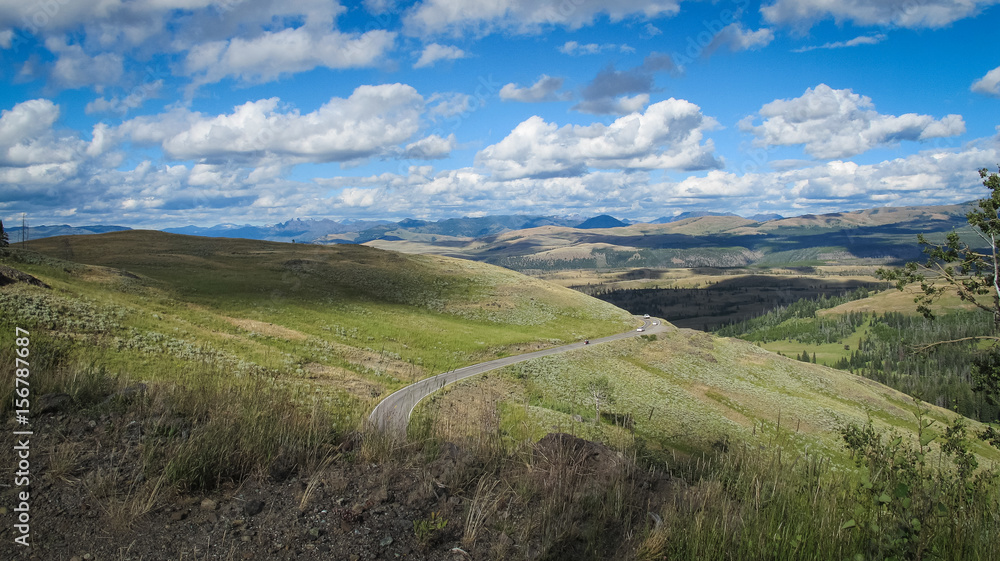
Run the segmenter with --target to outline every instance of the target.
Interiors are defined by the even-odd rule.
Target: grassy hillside
[[[956,415],[934,407],[921,408],[896,391],[846,373],[786,359],[748,343],[687,330],[591,347],[518,365],[453,387],[423,408],[406,443],[358,428],[375,401],[389,391],[441,370],[552,344],[621,331],[633,322],[627,313],[577,292],[492,266],[441,257],[404,255],[358,246],[327,247],[126,232],[32,242],[38,252],[8,252],[0,264],[34,276],[49,288],[18,282],[0,286],[0,326],[9,334],[17,326],[31,331],[32,473],[41,483],[31,505],[36,542],[74,554],[95,553],[104,558],[267,558],[326,559],[332,551],[358,551],[361,558],[452,559],[457,546],[478,559],[809,559],[882,558],[923,550],[971,534],[949,559],[966,559],[1000,537],[997,514],[948,489],[966,488],[992,502],[998,493],[983,480],[957,480],[941,445]],[[935,480],[899,479],[910,472],[870,472],[871,494],[840,443],[839,429],[870,419],[875,431],[899,430],[895,452],[861,434],[856,456],[911,467],[898,442],[913,444],[937,463]],[[885,527],[901,527],[914,537],[914,520],[934,530],[914,548],[886,537]],[[0,340],[1,369],[14,371],[14,339]],[[997,460],[996,451],[976,443],[959,445],[981,461]],[[909,497],[948,516],[899,508]],[[1,397],[9,417],[13,387]],[[603,395],[600,417],[593,402],[595,390]],[[552,432],[575,433],[596,442],[558,436]],[[14,446],[9,430],[0,444]],[[13,501],[14,487],[0,497]]]
[[[631,325],[626,312],[569,290],[488,265],[440,257],[402,255],[360,246],[309,246],[245,240],[199,238],[154,232],[127,232],[33,241],[34,252],[14,252],[2,261],[44,281],[51,289],[14,285],[1,289],[0,302],[6,320],[28,328],[43,328],[64,341],[88,337],[95,345],[71,351],[114,371],[126,371],[136,378],[162,378],[202,360],[232,368],[237,372],[262,372],[295,382],[313,381],[366,403],[413,381],[442,370],[535,347],[619,332]]]
[[[704,452],[728,443],[777,441],[794,452],[813,451],[846,465],[838,427],[850,423],[863,424],[869,417],[880,430],[895,429],[914,436],[917,432],[916,413],[923,406],[928,417],[945,426],[959,416],[953,412],[926,404],[917,405],[911,397],[876,382],[843,371],[786,358],[739,339],[723,338],[687,328],[665,334],[610,344],[512,366],[483,380],[466,382],[429,400],[424,414],[450,438],[478,432],[483,407],[498,407],[501,434],[512,442],[537,439],[554,428],[626,447],[640,441],[647,452]],[[603,375],[610,381],[612,401],[604,407],[601,424],[594,424],[595,404],[587,384]],[[973,449],[985,459],[1000,460],[1000,453],[982,442]],[[633,424],[629,431],[609,415],[627,416]],[[489,400],[474,398],[482,392],[495,396]],[[442,414],[456,409],[460,414]]]
[[[995,559],[994,542],[1000,535],[1000,517],[992,506],[997,493],[995,468],[1000,452],[974,437],[983,427],[950,411],[923,403],[873,381],[841,371],[782,357],[746,342],[683,329],[668,334],[624,341],[510,367],[501,372],[456,384],[419,407],[413,432],[501,451],[492,454],[523,468],[514,475],[500,468],[497,474],[505,484],[476,495],[484,512],[481,532],[505,531],[523,541],[531,535],[523,526],[542,528],[551,552],[574,546],[594,559],[922,559]],[[540,447],[557,431],[604,443],[618,454],[586,446],[564,460],[539,459]],[[541,488],[530,479],[555,473],[563,484]],[[612,536],[625,535],[623,549],[610,555],[604,549]],[[523,510],[524,526],[505,524],[506,516]],[[563,493],[582,498],[564,503],[552,498]],[[594,396],[601,391],[600,423]],[[588,481],[600,481],[598,489],[586,486]]]
[[[992,421],[996,419],[1000,409],[982,394],[973,391],[971,364],[974,357],[989,345],[989,341],[973,338],[993,335],[992,315],[962,301],[953,293],[947,293],[933,304],[935,319],[929,320],[916,312],[914,300],[917,288],[909,287],[902,292],[892,288],[860,298],[820,300],[801,300],[754,318],[719,329],[718,334],[737,336],[784,355],[805,359],[862,375],[975,419]],[[933,345],[939,341],[955,341],[951,344]]]
[[[379,398],[411,382],[445,370],[509,354],[624,331],[636,323],[628,313],[574,291],[489,265],[441,257],[407,256],[361,246],[330,247],[191,237],[149,231],[35,240],[28,251],[9,249],[0,256],[0,332],[24,330],[30,366],[28,402],[16,406],[30,411],[33,482],[43,486],[32,501],[33,541],[44,547],[85,547],[102,558],[163,558],[204,557],[205,548],[224,546],[227,558],[274,557],[287,541],[302,547],[301,512],[325,492],[315,490],[321,477],[355,481],[350,497],[358,496],[357,512],[366,511],[368,498],[386,492],[379,479],[360,479],[354,468],[376,458],[364,429],[368,413]],[[202,494],[234,506],[207,519],[203,527],[178,524]],[[245,512],[245,485],[283,515],[258,527]],[[396,534],[398,544],[415,547],[412,520],[431,514],[434,504],[425,498],[409,503],[410,536]],[[0,339],[0,368],[13,374],[16,360],[15,337]],[[323,538],[327,551],[354,547],[358,541],[348,532]],[[1,411],[12,418],[16,386],[10,382],[0,391]],[[0,559],[20,558],[12,539],[2,540]],[[306,493],[288,482],[299,474],[314,478]],[[5,504],[15,500],[17,487],[0,492]],[[355,511],[346,510],[344,525],[363,520]],[[15,446],[9,430],[0,438],[4,446]],[[391,455],[385,462],[408,462],[407,455]],[[399,529],[395,518],[385,527]],[[245,531],[242,542],[231,537]]]

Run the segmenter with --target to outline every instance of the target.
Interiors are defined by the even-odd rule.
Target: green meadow
[[[238,374],[259,372],[289,380],[330,377],[368,386],[371,399],[433,373],[530,348],[620,332],[631,325],[631,318],[621,310],[578,294],[495,267],[448,258],[404,255],[358,246],[326,247],[237,240],[220,240],[168,235],[156,232],[131,232],[94,236],[40,240],[31,245],[38,253],[13,253],[3,261],[48,283],[51,290],[24,285],[8,286],[0,295],[6,321],[42,328],[61,339],[87,338],[95,344],[72,349],[111,370],[142,378],[168,378],[186,363],[209,362]]]
[[[992,559],[1000,530],[996,465],[1000,452],[976,437],[986,426],[852,373],[777,355],[751,342],[685,329],[592,346],[519,364],[449,386],[419,405],[405,441],[374,431],[364,421],[377,400],[400,387],[449,368],[633,328],[629,313],[580,293],[490,265],[441,257],[405,255],[359,246],[328,247],[178,236],[147,231],[33,241],[31,251],[7,251],[0,264],[34,276],[49,288],[17,282],[0,287],[0,323],[5,333],[20,327],[31,332],[32,394],[67,393],[72,414],[118,428],[141,426],[142,442],[122,448],[130,463],[101,472],[100,499],[110,528],[124,528],[180,496],[237,488],[248,479],[264,484],[277,473],[301,473],[305,485],[300,504],[307,505],[311,484],[378,466],[384,474],[422,472],[428,498],[446,487],[456,514],[444,521],[435,510],[412,524],[415,538],[426,545],[447,526],[462,547],[488,559]],[[67,438],[42,454],[51,483],[71,491],[84,468],[79,446]],[[5,370],[14,369],[12,337],[0,342]],[[554,440],[551,433],[568,433],[586,440]],[[12,408],[12,388],[3,397],[5,412]],[[856,345],[851,337],[828,345]]]
[[[684,329],[656,336],[616,342],[517,365],[451,386],[420,404],[411,427],[411,438],[464,442],[492,460],[492,475],[507,483],[509,492],[493,499],[528,512],[526,524],[559,527],[561,533],[589,543],[594,558],[663,559],[995,559],[992,542],[1000,536],[1000,517],[994,507],[999,496],[996,471],[1000,451],[976,437],[985,426],[860,376],[780,356],[747,342]],[[602,491],[584,492],[585,500],[554,508],[540,490],[520,487],[518,479],[539,470],[535,443],[553,431],[607,444],[622,462]],[[622,528],[632,536],[621,558],[598,553],[609,528]],[[588,477],[587,459],[577,459],[561,478]],[[595,380],[606,379],[599,418],[595,400]],[[578,522],[572,528],[554,521],[555,511]]]

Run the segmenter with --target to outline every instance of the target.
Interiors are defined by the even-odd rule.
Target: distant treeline
[[[640,268],[744,267],[753,263],[760,255],[743,247],[702,247],[700,248],[643,248],[627,251],[604,248],[593,249],[590,257],[583,257],[568,259],[549,259],[537,257],[533,255],[501,255],[493,256],[488,253],[484,254],[484,261],[492,264],[519,271],[586,270],[608,270]],[[493,251],[502,252],[508,248],[496,247]]]
[[[951,408],[964,415],[983,421],[996,421],[1000,408],[987,403],[983,396],[972,392],[970,362],[981,346],[973,341],[938,345],[924,352],[915,352],[914,348],[945,340],[993,334],[993,315],[980,310],[955,312],[929,320],[921,316],[909,316],[895,312],[872,316],[868,335],[861,338],[858,349],[831,366],[847,370],[865,376],[942,407]]]
[[[805,309],[810,306],[831,307],[850,300],[867,296],[869,292],[885,286],[873,283],[809,278],[785,278],[768,275],[746,275],[726,279],[704,288],[645,288],[604,290],[587,287],[579,288],[584,292],[636,314],[648,313],[664,318],[678,326],[699,329],[708,331],[761,316],[776,325],[782,321],[768,315],[792,306],[787,313],[798,314],[802,317],[812,317],[816,310],[809,312]]]
[[[716,333],[723,336],[732,336],[759,343],[788,340],[810,345],[841,342],[859,329],[865,330],[856,349],[844,348],[844,356],[830,366],[864,376],[936,405],[952,409],[964,415],[982,421],[995,421],[1000,413],[1000,408],[987,403],[983,396],[972,391],[970,362],[982,345],[974,341],[938,345],[919,353],[918,348],[936,342],[992,334],[993,320],[992,315],[980,310],[951,312],[930,320],[918,315],[907,315],[897,312],[860,312],[816,317],[816,310],[832,307],[861,296],[865,291],[860,289],[845,297],[823,298],[798,301],[758,317],[719,329]],[[800,360],[809,354],[805,349]]]
[[[809,344],[818,344],[836,342],[854,333],[855,329],[867,321],[864,314],[859,312],[816,318],[817,310],[832,308],[853,301],[869,297],[873,293],[868,287],[862,286],[846,294],[829,296],[824,294],[816,298],[803,298],[788,305],[778,307],[762,315],[722,327],[714,331],[720,336],[737,337],[750,341],[765,343],[779,340],[790,339]]]

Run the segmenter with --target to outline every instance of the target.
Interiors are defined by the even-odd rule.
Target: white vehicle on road
[[[645,329],[642,327],[640,327],[635,330],[638,332],[643,332]]]

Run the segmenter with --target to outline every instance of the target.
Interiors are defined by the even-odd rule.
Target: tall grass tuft
[[[847,447],[856,454],[859,470],[833,465],[822,456],[799,454],[791,456],[777,446],[761,447],[748,444],[731,448],[728,452],[693,459],[677,467],[687,484],[659,511],[665,528],[650,532],[636,554],[642,559],[817,559],[935,559],[952,560],[996,558],[993,545],[1000,537],[1000,519],[995,508],[1000,496],[996,475],[992,470],[962,471],[958,454],[929,450],[930,435],[918,447],[893,434],[882,435],[869,426],[843,426]],[[953,430],[952,445],[961,447],[959,431]]]
[[[306,407],[300,405],[290,389],[267,377],[254,376],[235,379],[207,368],[204,373],[169,389],[164,400],[164,409],[155,430],[164,436],[163,443],[147,456],[148,465],[155,470],[161,467],[169,482],[187,490],[210,490],[225,481],[239,481],[254,475],[281,480],[303,468],[316,464],[335,452],[339,441],[329,412],[320,406]]]

